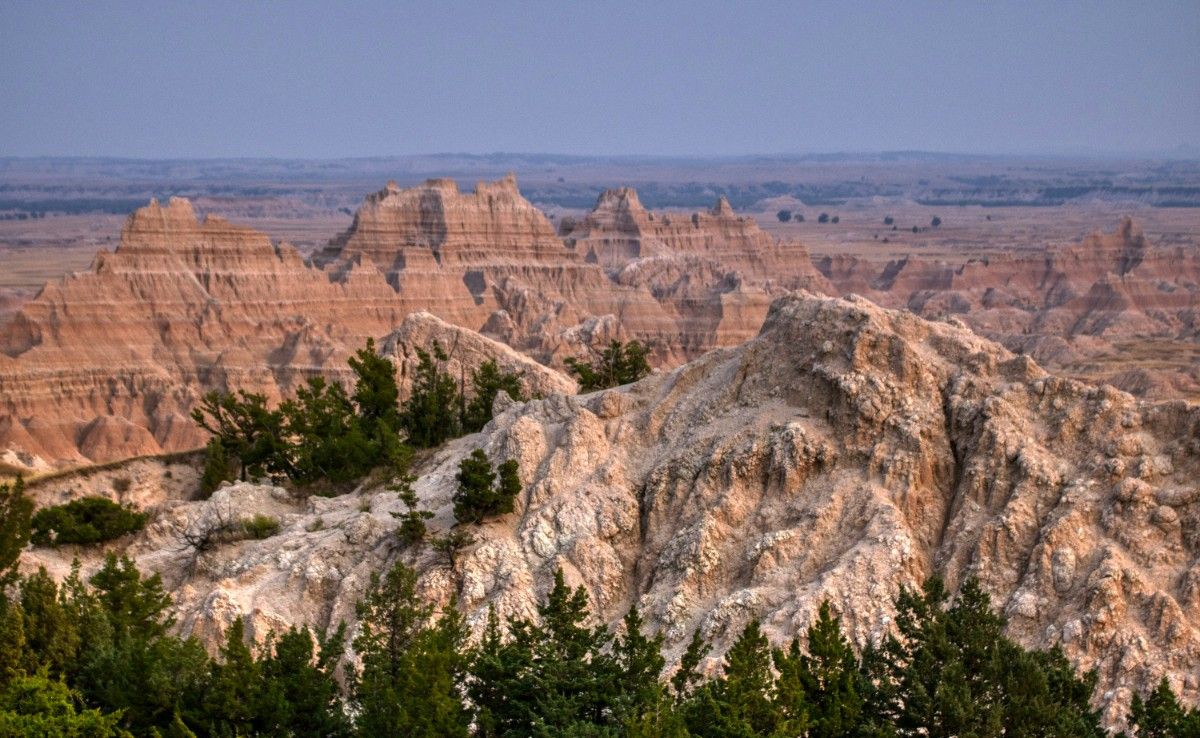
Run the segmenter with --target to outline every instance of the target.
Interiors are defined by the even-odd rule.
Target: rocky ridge
[[[437,532],[451,527],[454,474],[461,458],[480,447],[495,461],[518,460],[524,488],[515,512],[471,529],[477,539],[452,568],[430,551],[402,551],[395,540],[397,497],[373,482],[342,498],[296,500],[283,488],[240,483],[222,488],[207,502],[186,501],[186,484],[147,469],[130,487],[162,489],[154,521],[143,534],[116,544],[165,577],[175,596],[182,629],[210,640],[235,616],[248,615],[255,636],[301,621],[326,629],[351,615],[370,573],[398,557],[419,568],[424,595],[444,603],[454,595],[474,626],[481,626],[488,606],[530,616],[556,568],[587,588],[602,619],[612,623],[634,601],[677,654],[695,628],[723,648],[752,616],[777,643],[806,627],[821,601],[829,598],[858,643],[875,641],[888,627],[896,592],[937,572],[953,587],[975,575],[1009,618],[1009,633],[1028,646],[1062,645],[1072,662],[1100,673],[1099,699],[1114,724],[1131,694],[1166,676],[1189,703],[1200,699],[1194,666],[1200,657],[1200,408],[1181,402],[1147,403],[1110,387],[1099,388],[1046,373],[1037,364],[973,333],[955,320],[936,322],[875,306],[863,298],[835,299],[800,293],[775,301],[758,337],[738,347],[717,350],[679,368],[625,387],[578,396],[559,394],[507,407],[480,433],[453,441],[422,463],[417,490]],[[181,531],[207,518],[258,513],[277,515],[284,526],[274,539],[233,543],[201,556],[179,544]],[[72,555],[86,554],[85,568],[99,564],[95,551],[36,549],[24,561],[64,572]]]
[[[1168,355],[1200,352],[1200,247],[1159,247],[1152,244],[1127,216],[1111,234],[1093,233],[1077,244],[1049,247],[1035,253],[974,259],[960,267],[909,256],[883,265],[852,257],[824,257],[816,261],[818,269],[840,292],[856,292],[886,306],[905,308],[925,317],[958,316],[974,330],[1047,365],[1149,397],[1200,396],[1200,363]],[[1158,355],[1148,369],[1138,351]]]
[[[709,258],[725,249],[733,262],[744,249],[733,236],[769,242],[752,223],[722,215],[698,219],[709,254],[702,262],[685,253],[613,276],[582,258],[557,236],[548,219],[520,195],[511,177],[462,193],[452,181],[434,180],[404,191],[392,184],[367,199],[350,229],[308,264],[292,247],[216,217],[198,219],[187,200],[153,203],[130,216],[115,253],[99,253],[91,269],[49,284],[0,329],[0,448],[33,460],[29,466],[79,464],[195,447],[204,441],[187,414],[200,394],[210,389],[255,391],[277,401],[314,373],[343,378],[346,356],[370,338],[383,339],[409,315],[425,310],[452,324],[482,331],[544,361],[583,352],[593,342],[634,336],[653,343],[658,361],[675,364],[720,342],[743,340],[755,331],[770,299],[763,289],[747,286],[734,268]],[[795,269],[820,279],[801,251]]]

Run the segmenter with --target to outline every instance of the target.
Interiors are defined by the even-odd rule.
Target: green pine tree
[[[511,459],[501,464],[498,475],[485,454],[480,448],[460,462],[459,473],[455,476],[459,486],[453,497],[455,519],[461,523],[480,523],[484,518],[510,513],[514,510],[515,499],[521,492],[518,463]]]
[[[231,481],[237,477],[237,471],[226,450],[224,444],[219,436],[213,436],[206,445],[205,452],[205,461],[201,481],[201,493],[206,498],[219,487],[222,482]]]
[[[416,593],[416,573],[399,562],[383,578],[373,577],[371,588],[358,607],[360,631],[353,644],[362,661],[362,668],[352,686],[356,709],[356,727],[360,735],[399,735],[423,738],[467,736],[471,716],[462,701],[458,685],[462,684],[468,660],[465,654],[467,633],[460,615],[452,607],[433,622],[433,608],[420,600]]]
[[[399,391],[394,366],[389,360],[376,353],[374,339],[368,338],[365,348],[359,350],[347,361],[355,376],[355,386],[352,398],[365,435],[375,443],[383,456],[400,429]]]
[[[404,403],[400,415],[400,426],[406,432],[409,443],[419,448],[433,448],[460,434],[461,428],[460,392],[457,381],[440,367],[448,358],[438,342],[433,342],[432,353],[417,349],[418,365],[414,373],[410,395]]]
[[[1137,738],[1200,738],[1200,710],[1194,709],[1188,710],[1181,705],[1165,676],[1144,700],[1141,695],[1135,694],[1132,701],[1128,719],[1131,727],[1135,728]]]
[[[495,399],[500,392],[505,392],[514,400],[522,402],[527,400],[522,388],[520,375],[501,371],[494,360],[486,360],[472,371],[471,380],[473,395],[465,407],[462,425],[464,431],[470,433],[480,431],[492,418],[492,412]]]
[[[3,589],[13,582],[17,575],[17,564],[21,553],[29,542],[34,505],[32,500],[25,495],[23,478],[18,477],[14,483],[0,483],[0,601],[4,598]]]
[[[809,735],[813,738],[839,738],[857,735],[864,707],[860,682],[861,676],[857,658],[849,642],[843,635],[839,619],[833,616],[829,602],[825,600],[820,607],[817,620],[809,628],[807,634],[807,652],[801,659],[801,681],[804,687],[809,720]]]
[[[211,735],[229,737],[254,734],[257,730],[256,719],[260,711],[260,689],[262,685],[261,672],[253,654],[245,642],[244,619],[238,618],[227,628],[225,641],[220,650],[219,658],[211,664],[211,674],[203,701],[203,709],[209,723],[208,728]]]
[[[106,738],[125,738],[131,735],[119,727],[120,715],[111,713],[106,714],[96,709],[78,710],[79,697],[63,682],[49,678],[44,672],[29,676],[20,676],[10,681],[0,693],[0,736],[26,736]]]
[[[670,703],[660,676],[666,663],[661,652],[664,640],[662,634],[648,638],[643,631],[644,622],[635,604],[624,617],[622,634],[614,640],[611,651],[618,673],[616,688],[618,697],[615,707],[617,721],[624,725],[636,723],[641,716],[653,713],[661,713]]]
[[[582,391],[589,391],[618,386],[634,382],[648,375],[651,369],[647,360],[648,349],[638,341],[631,341],[626,344],[613,340],[594,363],[584,362],[574,358],[566,358],[565,363],[569,372],[577,376]]]
[[[670,680],[677,702],[683,702],[690,698],[694,692],[695,687],[700,683],[702,677],[698,667],[710,650],[709,644],[705,641],[697,627],[687,646],[675,673]]]
[[[261,732],[268,735],[285,735],[297,738],[337,738],[351,735],[351,724],[342,706],[335,670],[344,652],[345,630],[344,624],[329,638],[315,643],[310,630],[293,627],[280,636],[271,638],[259,663],[263,684],[260,694],[258,720]]]
[[[219,439],[227,453],[232,453],[240,462],[240,479],[245,480],[250,476],[272,475],[286,477],[291,475],[283,412],[268,408],[265,395],[240,391],[236,394],[212,391],[203,395],[199,407],[192,410],[192,417],[200,426]]]
[[[694,735],[715,738],[719,736],[784,736],[789,729],[772,699],[774,681],[770,646],[757,620],[751,620],[743,630],[725,655],[723,674],[700,689],[689,705],[687,712],[688,727]]]
[[[66,676],[75,672],[82,638],[78,625],[60,595],[58,586],[43,567],[36,572],[24,578],[20,585],[21,612],[23,616],[22,633],[27,648],[26,673],[36,673],[43,668],[53,677]]]
[[[612,641],[606,628],[586,624],[590,617],[587,594],[581,587],[573,591],[566,586],[562,571],[557,570],[553,588],[540,608],[538,625],[522,619],[508,622],[509,639],[502,641],[493,617],[473,665],[467,693],[478,709],[482,735],[515,738],[519,736],[612,735],[622,726],[618,709],[622,671],[616,658],[607,650]]]

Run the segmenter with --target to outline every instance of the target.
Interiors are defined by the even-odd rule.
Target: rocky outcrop
[[[681,224],[637,235],[656,256],[633,259],[615,274],[581,256],[580,248],[558,237],[548,219],[520,195],[511,176],[463,194],[451,180],[434,180],[403,190],[392,184],[367,198],[350,229],[308,264],[288,244],[273,244],[266,235],[213,217],[198,220],[189,202],[177,198],[140,209],[129,218],[115,253],[100,252],[91,269],[47,285],[0,329],[0,449],[54,465],[79,464],[195,447],[204,440],[187,414],[203,391],[242,389],[280,399],[313,373],[344,380],[346,356],[370,338],[383,339],[412,314],[426,311],[451,324],[483,332],[545,363],[588,352],[597,341],[638,338],[652,345],[656,363],[672,366],[722,343],[737,343],[752,335],[781,284],[756,282],[739,265],[760,270],[756,258],[777,258],[781,248],[725,206]],[[796,251],[792,270],[820,280],[803,251]]]
[[[488,607],[529,616],[557,567],[588,590],[602,620],[613,622],[634,602],[676,655],[696,628],[723,648],[753,616],[778,643],[805,628],[822,600],[829,599],[859,644],[875,641],[889,628],[892,597],[937,572],[953,586],[977,576],[1009,618],[1009,633],[1029,646],[1062,645],[1074,663],[1100,673],[1099,699],[1113,721],[1132,693],[1166,676],[1190,703],[1200,699],[1194,666],[1200,659],[1200,408],[1180,402],[1146,403],[1122,392],[1061,378],[958,325],[880,308],[862,298],[836,299],[798,294],[775,301],[758,337],[630,386],[581,396],[555,395],[505,408],[482,432],[450,443],[422,462],[417,490],[435,533],[451,527],[454,477],[460,459],[480,447],[495,461],[518,460],[524,487],[515,512],[471,529],[477,539],[453,569],[428,549],[401,551],[394,536],[400,501],[382,487],[367,486],[346,497],[296,500],[283,489],[243,484],[227,486],[205,503],[165,500],[148,530],[124,544],[143,566],[162,572],[176,594],[181,628],[212,640],[235,615],[249,615],[256,636],[298,621],[326,628],[351,615],[370,573],[401,557],[418,568],[424,595],[444,603],[454,596],[474,626],[482,625]],[[210,517],[257,513],[278,515],[284,527],[275,539],[237,542],[200,557],[178,544],[179,532]],[[34,550],[25,561],[63,571],[77,551]],[[86,552],[85,568],[98,565],[98,554]]]
[[[387,336],[382,342],[381,353],[392,360],[397,367],[397,377],[402,393],[410,391],[414,374],[419,363],[418,350],[430,352],[435,344],[443,350],[447,358],[439,368],[468,384],[472,373],[488,360],[494,362],[500,370],[517,376],[526,395],[531,397],[555,394],[574,394],[578,389],[577,383],[565,375],[538,362],[504,344],[467,329],[453,325],[427,312],[418,312],[407,316],[397,330]]]
[[[244,389],[280,399],[313,373],[344,380],[346,356],[370,338],[383,339],[412,314],[423,312],[504,343],[544,364],[556,365],[566,356],[583,356],[612,339],[639,339],[650,345],[655,365],[670,368],[718,346],[736,345],[755,335],[773,299],[795,288],[831,294],[852,291],[930,318],[957,316],[975,331],[1065,373],[1158,397],[1200,395],[1200,249],[1154,248],[1128,220],[1115,233],[1025,256],[996,256],[955,266],[908,258],[881,266],[850,257],[823,258],[814,266],[803,246],[775,241],[721,200],[709,211],[690,215],[649,213],[631,188],[605,191],[587,217],[554,227],[507,178],[464,192],[451,180],[432,180],[408,190],[390,185],[367,198],[348,230],[307,264],[292,247],[216,217],[198,219],[187,200],[153,203],[130,216],[116,252],[98,254],[91,269],[47,285],[0,328],[0,450],[35,467],[80,464],[196,447],[204,439],[187,415],[199,395],[210,389]]]
[[[1154,397],[1200,396],[1200,350],[1200,247],[1155,247],[1127,217],[1112,234],[1094,233],[1078,244],[1048,247],[1027,255],[1008,255],[976,259],[958,267],[910,257],[882,265],[855,258],[824,257],[817,262],[818,269],[840,291],[856,291],[883,305],[907,308],[928,318],[956,315],[976,331],[1058,369],[1097,382],[1109,382],[1124,389]]]
[[[277,399],[313,373],[339,374],[348,351],[363,344],[368,336],[382,336],[402,320],[403,314],[392,302],[393,292],[383,281],[360,280],[352,270],[341,283],[306,265],[292,247],[272,244],[266,235],[211,217],[198,221],[188,201],[175,198],[165,205],[154,202],[129,217],[116,253],[99,252],[89,272],[74,274],[47,285],[0,332],[0,447],[19,450],[59,464],[98,461],[194,447],[204,441],[187,412],[200,393],[208,389],[241,388]]]

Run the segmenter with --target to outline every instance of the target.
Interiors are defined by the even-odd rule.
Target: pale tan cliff
[[[1122,392],[1058,378],[954,322],[932,322],[867,302],[798,294],[776,301],[758,337],[626,387],[578,396],[557,395],[507,408],[481,433],[454,440],[422,464],[417,490],[436,533],[453,525],[451,498],[458,461],[479,447],[496,462],[515,458],[525,487],[514,513],[471,528],[477,539],[453,569],[429,550],[401,551],[390,512],[403,510],[394,494],[372,485],[342,498],[295,500],[283,489],[247,484],[228,485],[206,503],[185,502],[187,482],[165,482],[161,472],[139,471],[127,495],[157,486],[162,491],[155,519],[144,534],[116,544],[165,577],[177,599],[181,628],[210,640],[236,615],[249,616],[255,636],[301,621],[325,628],[349,618],[370,574],[399,557],[419,568],[424,595],[445,603],[454,595],[474,626],[482,625],[488,606],[529,616],[557,567],[588,590],[603,620],[615,621],[634,601],[676,654],[696,627],[722,647],[754,616],[777,643],[802,630],[828,597],[860,645],[877,639],[889,627],[892,597],[937,572],[953,586],[976,575],[1009,619],[1009,633],[1031,647],[1061,643],[1074,664],[1100,672],[1098,699],[1114,721],[1132,693],[1166,676],[1191,704],[1200,699],[1200,487],[1200,408],[1180,402],[1147,403]],[[262,512],[279,516],[284,528],[274,539],[239,542],[199,556],[180,544],[180,532],[209,518]],[[36,549],[25,560],[64,573],[72,556],[85,553],[85,569],[99,564],[96,551]]]

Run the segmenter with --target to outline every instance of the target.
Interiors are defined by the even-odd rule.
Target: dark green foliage
[[[840,222],[840,216],[834,215],[831,219],[831,223],[836,224]]]
[[[883,221],[884,225],[889,225],[889,226],[894,224],[894,217],[889,215],[884,217]]]
[[[500,371],[495,361],[489,359],[478,366],[472,373],[471,380],[473,396],[466,406],[462,420],[463,431],[468,433],[480,431],[492,418],[492,411],[495,399],[500,392],[506,392],[513,400],[524,401],[528,399],[523,392],[519,375]]]
[[[1130,726],[1136,729],[1136,738],[1200,738],[1200,709],[1186,709],[1179,702],[1168,681],[1164,678],[1144,700],[1141,695],[1134,694],[1129,715]]]
[[[328,639],[316,643],[308,629],[291,628],[281,636],[270,639],[258,665],[263,684],[259,694],[259,705],[256,714],[261,731],[266,734],[294,736],[298,738],[332,738],[351,735],[349,719],[342,707],[339,690],[334,671],[344,652],[345,630],[343,625]]]
[[[671,685],[674,691],[677,701],[684,701],[691,696],[696,685],[700,683],[702,676],[698,670],[699,664],[708,655],[709,647],[697,628],[691,639],[671,680]]]
[[[942,223],[941,217],[934,216],[931,221],[931,226],[935,228],[939,227]]]
[[[587,363],[571,358],[564,360],[568,370],[578,378],[581,390],[588,391],[618,386],[634,382],[648,375],[651,369],[647,360],[648,350],[643,344],[635,340],[626,344],[613,340],[595,363]]]
[[[361,431],[373,445],[379,458],[384,458],[393,447],[397,431],[401,428],[399,405],[399,390],[395,375],[395,368],[390,361],[376,353],[374,341],[368,338],[365,348],[359,350],[347,361],[355,376],[355,387],[352,398],[356,408]]]
[[[82,647],[80,651],[76,686],[90,703],[106,711],[122,711],[121,725],[135,733],[143,734],[154,728],[168,729],[180,711],[186,716],[203,714],[199,699],[203,692],[209,669],[209,659],[200,643],[194,639],[182,640],[167,635],[172,622],[164,613],[170,602],[157,576],[142,578],[131,560],[109,555],[104,567],[91,579],[91,591],[77,583],[73,588],[71,607],[79,614]]]
[[[874,691],[869,712],[879,724],[893,724],[901,736],[1010,735],[1070,736],[1103,736],[1098,717],[1088,703],[1096,676],[1075,677],[1058,651],[1033,655],[1003,636],[1004,620],[991,610],[989,598],[974,580],[965,582],[954,605],[947,605],[950,596],[939,579],[933,577],[919,594],[904,590],[897,602],[896,631],[876,654],[864,659]]]
[[[55,676],[69,673],[75,665],[82,643],[82,635],[77,621],[64,598],[60,597],[58,586],[44,568],[24,578],[20,585],[20,606],[19,611],[22,616],[21,636],[24,642],[25,654],[24,672],[32,674],[43,668]]]
[[[20,606],[6,601],[0,601],[0,688],[9,683],[12,679],[25,674],[26,658],[37,659],[42,655],[28,648],[23,631],[23,618]]]
[[[1089,702],[1095,687],[1095,674],[1078,678],[1060,650],[1028,652],[1003,636],[1003,623],[976,582],[967,581],[954,601],[938,579],[929,580],[921,593],[904,591],[898,600],[894,634],[857,657],[827,602],[803,637],[772,651],[757,621],[750,621],[725,654],[723,669],[706,682],[700,675],[708,647],[697,631],[667,687],[661,637],[647,635],[638,609],[631,607],[616,635],[591,621],[586,592],[568,587],[560,569],[534,623],[517,617],[503,623],[492,611],[477,647],[467,646],[467,630],[453,603],[440,613],[418,595],[417,574],[400,563],[375,579],[358,608],[360,631],[353,643],[362,669],[346,673],[347,693],[340,692],[335,674],[347,640],[344,627],[318,642],[306,628],[269,636],[261,650],[249,645],[243,621],[234,621],[216,658],[209,657],[197,641],[170,636],[169,599],[158,577],[142,577],[130,559],[110,555],[88,583],[75,571],[59,585],[44,570],[21,578],[0,603],[0,735],[160,735],[413,736],[686,738],[690,736],[848,738],[927,736],[1087,738],[1105,735]],[[1200,713],[1184,708],[1165,681],[1147,696],[1136,696],[1128,719],[1138,738],[1198,738]]]
[[[430,547],[443,556],[446,564],[451,570],[456,568],[458,553],[475,543],[475,537],[467,531],[460,529],[454,529],[442,535],[434,537],[430,540]]]
[[[219,487],[222,482],[231,481],[237,477],[236,466],[230,458],[220,437],[214,435],[207,444],[205,451],[205,462],[201,480],[201,493],[206,499]]]
[[[661,652],[664,640],[662,634],[649,638],[643,631],[644,624],[638,609],[634,605],[624,617],[622,634],[612,643],[611,653],[616,662],[617,673],[616,696],[613,707],[617,721],[625,725],[636,723],[643,715],[662,712],[669,708],[669,699],[660,675],[666,664]]]
[[[406,459],[397,465],[387,489],[396,493],[406,507],[405,513],[392,513],[393,516],[401,521],[397,533],[398,538],[403,545],[411,546],[423,541],[427,533],[426,521],[434,516],[432,512],[418,508],[419,500],[413,487],[416,478],[409,470],[409,465]]]
[[[223,736],[249,735],[253,733],[257,707],[261,700],[262,675],[259,665],[245,642],[244,621],[239,617],[226,631],[226,640],[220,651],[218,659],[211,664],[210,675],[202,703],[203,713],[213,721],[208,727],[211,734]]]
[[[460,392],[457,381],[439,366],[449,358],[436,341],[432,347],[432,353],[417,349],[418,365],[414,374],[411,394],[405,402],[400,414],[400,426],[407,434],[408,443],[419,448],[435,447],[460,434],[461,424]]]
[[[821,212],[818,217],[818,222],[822,224],[828,223],[830,217],[827,213]]]
[[[44,672],[29,676],[20,676],[10,681],[0,694],[0,736],[44,736],[48,738],[115,738],[130,735],[119,727],[120,715],[103,713],[95,709],[78,710],[79,695],[73,693],[65,683],[49,678]]]
[[[504,462],[499,469],[499,479],[482,449],[476,449],[471,455],[461,461],[457,476],[458,488],[454,495],[454,512],[456,520],[461,523],[480,523],[484,518],[513,512],[515,497],[521,493],[521,487],[517,462],[511,459]]]
[[[416,573],[399,562],[382,578],[373,578],[371,588],[357,609],[361,631],[353,644],[362,661],[362,669],[353,683],[353,696],[357,712],[355,723],[360,735],[399,735],[420,738],[467,736],[471,716],[463,703],[457,686],[463,682],[469,661],[465,646],[467,633],[460,615],[452,606],[435,620],[433,608],[419,599],[416,593]]]
[[[144,528],[149,516],[101,497],[85,497],[62,505],[47,507],[40,510],[33,516],[31,541],[36,545],[42,546],[68,544],[92,544],[110,540]]]
[[[508,622],[509,638],[502,639],[496,619],[492,617],[472,668],[467,692],[478,709],[479,735],[512,738],[520,736],[611,735],[622,724],[618,698],[622,679],[628,674],[635,675],[639,665],[629,661],[630,670],[624,674],[621,662],[607,651],[611,638],[606,628],[589,626],[588,598],[584,590],[567,588],[560,569],[545,603],[539,609],[540,625],[520,619]]]
[[[376,354],[373,340],[368,340],[366,347],[357,351],[348,361],[355,378],[353,394],[321,377],[312,377],[276,410],[267,409],[265,396],[242,392],[236,395],[208,392],[193,413],[194,419],[214,436],[208,446],[201,492],[208,495],[223,481],[232,478],[235,465],[244,480],[248,475],[287,478],[303,486],[325,481],[337,485],[361,478],[378,466],[392,463],[406,452],[400,434],[399,392],[392,363]]]
[[[11,582],[16,575],[16,566],[21,552],[29,542],[34,504],[32,500],[24,494],[24,480],[19,477],[14,483],[0,484],[0,601],[3,601],[3,588]]]
[[[687,726],[692,735],[716,738],[725,737],[781,736],[794,734],[793,728],[789,725],[772,699],[773,680],[770,646],[757,620],[752,620],[744,629],[726,654],[723,675],[700,688],[685,710]]]
[[[785,223],[791,221],[792,217],[792,210],[783,209],[777,212],[777,218],[780,222]]]
[[[862,695],[868,688],[863,679],[857,658],[849,642],[842,633],[839,620],[832,615],[829,603],[825,601],[820,608],[817,619],[807,631],[807,652],[801,652],[799,640],[793,640],[788,651],[776,650],[775,663],[778,671],[777,698],[792,725],[807,725],[808,734],[814,738],[829,738],[858,735],[856,728],[861,724],[864,701]]]
[[[239,391],[236,395],[212,391],[204,395],[198,408],[192,410],[192,417],[199,425],[221,441],[225,451],[238,459],[240,478],[244,480],[250,475],[259,476],[266,474],[277,476],[287,476],[289,471],[283,412],[269,409],[264,395]]]
[[[281,405],[287,442],[286,461],[281,464],[291,479],[303,485],[324,479],[335,483],[349,481],[362,477],[375,466],[379,458],[379,449],[371,441],[358,417],[354,405],[340,384],[326,382],[322,377],[314,377],[298,390],[294,399],[288,400]]]

